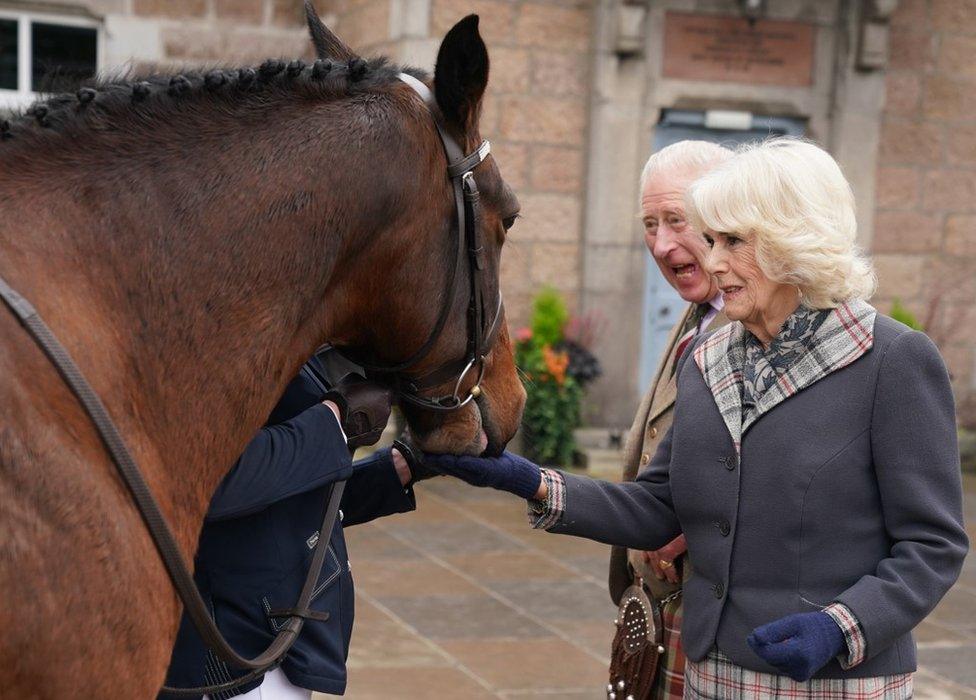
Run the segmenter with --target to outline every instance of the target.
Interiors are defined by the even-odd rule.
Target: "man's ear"
[[[329,59],[342,62],[346,62],[359,57],[349,47],[323,24],[310,0],[305,0],[304,5],[307,22],[313,44],[319,59]]]
[[[446,35],[439,49],[435,70],[434,89],[437,102],[447,123],[456,127],[459,132],[466,133],[476,126],[480,113],[482,101],[488,78],[489,62],[487,50],[478,30],[479,19],[477,15],[469,15],[457,23]]]

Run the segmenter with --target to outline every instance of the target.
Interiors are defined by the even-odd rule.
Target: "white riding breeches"
[[[312,691],[307,689],[300,688],[292,684],[280,668],[276,668],[265,675],[261,685],[246,693],[235,697],[235,700],[310,700]],[[206,700],[211,700],[210,696],[206,696]]]

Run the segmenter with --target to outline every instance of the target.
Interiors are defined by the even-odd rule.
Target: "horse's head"
[[[479,132],[479,118],[488,76],[488,53],[478,31],[478,17],[473,15],[462,20],[446,34],[438,54],[432,90],[414,74],[403,77],[391,90],[406,119],[396,126],[395,144],[386,147],[388,181],[382,185],[394,209],[377,238],[387,241],[372,253],[372,303],[357,303],[359,333],[344,343],[353,356],[375,358],[376,363],[365,363],[370,374],[394,387],[416,443],[425,450],[436,452],[499,453],[518,429],[526,394],[517,375],[499,288],[500,253],[507,233],[518,215],[519,203],[505,183]],[[355,61],[356,55],[322,24],[306,1],[310,31],[320,59]]]

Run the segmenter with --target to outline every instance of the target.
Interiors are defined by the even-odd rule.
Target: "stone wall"
[[[89,12],[104,22],[104,54],[101,60],[102,67],[111,70],[128,67],[138,70],[155,67],[165,70],[175,70],[181,67],[223,63],[232,64],[256,63],[268,57],[309,57],[311,53],[300,0],[35,0],[30,2],[16,2],[13,7],[26,7],[32,11],[60,13],[77,10]]]
[[[876,299],[880,308],[887,309],[896,298],[917,316],[944,354],[951,373],[963,424],[976,425],[976,174],[976,3],[972,0],[901,0],[892,22],[886,105],[882,120],[882,134],[878,157],[876,212],[872,249],[881,284]]]

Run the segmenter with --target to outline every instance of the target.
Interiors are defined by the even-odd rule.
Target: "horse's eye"
[[[503,226],[506,231],[510,230],[519,216],[518,214],[502,219]]]

